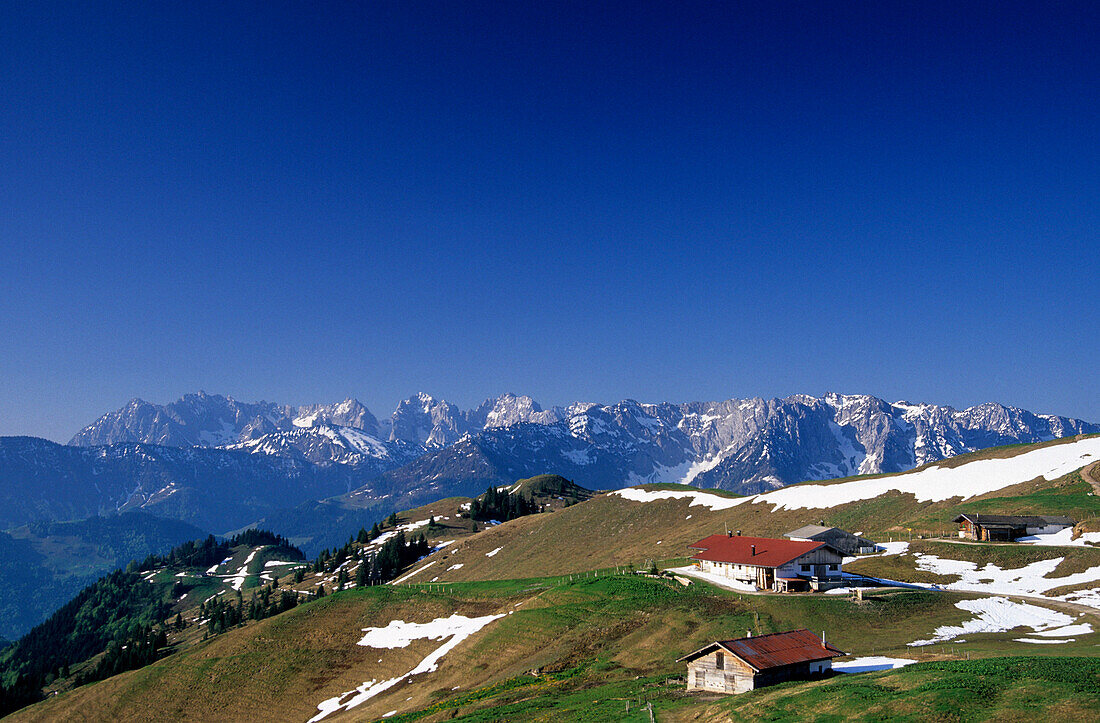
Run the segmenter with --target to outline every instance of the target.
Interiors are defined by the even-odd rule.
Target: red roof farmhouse
[[[843,555],[828,543],[823,542],[741,536],[728,533],[724,535],[712,535],[693,544],[689,548],[700,551],[692,557],[700,570],[754,585],[758,588],[783,592],[801,590],[823,590],[844,585],[841,568]]]
[[[828,644],[809,630],[801,629],[780,633],[714,642],[678,660],[687,663],[687,689],[729,693],[746,692],[762,686],[793,680],[809,679],[826,675],[831,672],[831,658],[845,656],[846,653]]]

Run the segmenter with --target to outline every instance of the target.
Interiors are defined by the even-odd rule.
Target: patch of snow
[[[1037,644],[1061,644],[1070,642],[1074,642],[1074,639],[1045,639],[1023,638],[1017,638],[1013,640],[1017,642]]]
[[[976,460],[956,467],[932,466],[918,471],[828,485],[814,484],[798,484],[740,500],[736,504],[746,501],[773,504],[775,509],[824,509],[878,497],[890,491],[912,494],[919,502],[936,502],[958,497],[966,499],[1041,477],[1052,480],[1081,468],[1100,456],[1100,438],[1088,438],[1079,441],[1040,448],[1008,458]]]
[[[832,663],[832,670],[843,673],[859,673],[895,669],[917,662],[916,660],[899,658],[893,658],[881,656],[865,656],[846,661]]]
[[[357,644],[361,646],[390,649],[407,647],[415,639],[448,640],[422,660],[418,665],[404,675],[380,682],[373,679],[364,683],[354,690],[324,701],[318,705],[319,713],[308,721],[314,723],[339,710],[349,710],[385,691],[402,681],[416,675],[435,671],[440,660],[463,641],[493,621],[505,616],[501,614],[470,618],[456,613],[447,618],[438,618],[428,623],[407,623],[401,620],[392,621],[384,628],[364,628],[365,635]]]
[[[503,549],[503,545],[502,547],[498,547],[491,551],[485,554],[486,557],[493,557]]]
[[[226,580],[235,591],[240,591],[245,581],[249,575],[247,571],[249,565],[257,553],[266,546],[259,546],[250,552],[244,561],[240,569],[235,574],[224,576]]]
[[[562,453],[563,457],[574,464],[579,465],[586,465],[590,464],[594,461],[591,455],[591,450],[567,450]]]
[[[715,511],[728,509],[754,499],[753,497],[731,498],[696,489],[674,490],[663,490],[649,491],[637,488],[627,488],[608,493],[630,500],[643,503],[670,499],[690,499],[689,506],[703,506]]]
[[[1037,561],[1020,568],[1003,569],[991,563],[979,568],[974,562],[953,560],[925,554],[916,556],[917,569],[939,574],[959,576],[959,580],[945,585],[947,589],[998,594],[1013,594],[1039,596],[1058,587],[1084,584],[1100,581],[1100,564],[1082,572],[1060,577],[1049,577],[1062,561],[1063,557]],[[1100,608],[1100,588],[1095,587],[1050,597]]]
[[[1037,631],[1066,626],[1073,622],[1073,618],[1067,614],[1031,604],[1015,602],[1002,597],[989,597],[970,600],[963,600],[956,603],[957,608],[973,613],[975,617],[964,622],[959,626],[941,626],[935,630],[931,639],[914,641],[908,646],[924,646],[948,641],[966,634],[1006,632],[1018,627],[1028,627]]]
[[[1071,625],[1050,630],[1046,630],[1036,633],[1037,636],[1044,637],[1066,637],[1078,635],[1085,635],[1093,632],[1092,625],[1088,623],[1083,623],[1079,624]]]
[[[1021,537],[1016,540],[1017,542],[1031,544],[1049,546],[1091,546],[1087,543],[1095,543],[1100,544],[1100,532],[1084,532],[1076,540],[1072,539],[1073,527],[1067,527],[1055,533],[1043,534]]]
[[[457,563],[447,568],[447,571],[451,571],[460,569],[464,566],[463,565],[462,563]]]
[[[430,561],[418,569],[413,571],[402,577],[398,579],[389,583],[395,585],[407,580],[425,570],[435,564],[435,561]]]

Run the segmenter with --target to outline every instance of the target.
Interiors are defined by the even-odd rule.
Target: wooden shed
[[[1043,515],[1039,516],[1001,515],[992,515],[963,513],[952,520],[959,525],[959,537],[969,539],[995,541],[1013,541],[1020,537],[1039,534],[1050,534],[1075,525],[1075,521],[1070,517]]]
[[[723,693],[742,693],[764,686],[792,680],[808,680],[831,674],[831,658],[845,656],[844,652],[830,645],[809,630],[803,629],[786,632],[714,642],[678,660],[687,664],[687,689]]]

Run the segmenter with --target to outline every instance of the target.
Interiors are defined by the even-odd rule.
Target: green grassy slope
[[[686,588],[667,579],[632,575],[591,576],[585,572],[628,565],[644,568],[650,560],[683,561],[688,543],[726,528],[773,536],[808,523],[837,524],[879,539],[942,525],[960,510],[987,504],[989,511],[1059,511],[1067,505],[1088,515],[1094,502],[1088,482],[1075,473],[1056,480],[1027,482],[968,502],[917,503],[911,495],[892,494],[827,510],[772,510],[770,505],[743,505],[716,511],[683,499],[639,503],[611,494],[475,532],[471,521],[460,516],[462,497],[401,514],[401,524],[436,518],[431,538],[455,542],[409,568],[420,571],[403,584],[344,591],[203,641],[195,628],[179,638],[178,652],[150,666],[58,695],[15,715],[16,720],[48,720],[81,716],[93,719],[309,719],[320,702],[370,681],[402,676],[439,645],[440,640],[416,640],[406,648],[378,649],[357,646],[363,628],[401,620],[424,623],[440,616],[506,614],[445,656],[437,670],[402,682],[354,710],[326,720],[374,719],[395,710],[394,720],[649,720],[636,707],[648,699],[661,720],[789,717],[799,710],[821,711],[822,718],[907,716],[915,710],[946,710],[954,698],[995,685],[994,708],[1003,719],[1041,704],[1072,718],[1092,711],[1074,700],[1081,692],[1056,662],[1008,682],[976,662],[980,658],[1027,655],[1047,661],[1100,654],[1100,633],[1081,634],[1072,643],[1046,646],[1013,642],[1021,631],[967,635],[967,642],[913,650],[905,643],[931,637],[936,627],[960,624],[973,616],[954,605],[969,594],[903,590],[871,594],[862,604],[841,595],[741,595],[696,582]],[[927,667],[817,683],[794,684],[719,702],[684,694],[676,658],[713,639],[797,628],[826,631],[831,642],[856,655],[883,654],[934,662],[974,657],[971,667]],[[1013,567],[1038,559],[1065,557],[1059,575],[1100,563],[1100,550],[953,545],[915,540],[913,550]],[[906,556],[888,556],[856,564],[898,567],[896,578],[914,572]],[[280,588],[311,589],[321,577],[308,577],[298,585],[283,577]],[[1067,663],[1088,681],[1093,662]]]
[[[639,503],[611,494],[601,494],[586,502],[553,512],[514,520],[438,553],[430,575],[412,577],[412,582],[488,579],[501,579],[523,575],[556,575],[629,564],[642,567],[650,560],[671,560],[690,554],[686,546],[707,535],[740,529],[745,535],[777,536],[807,524],[833,525],[883,541],[955,534],[952,519],[961,512],[1065,514],[1082,521],[1085,528],[1100,514],[1100,498],[1077,471],[1055,480],[1037,479],[963,501],[958,498],[932,503],[920,503],[911,495],[891,491],[879,497],[825,509],[774,510],[769,504],[743,504],[719,511],[691,503],[690,499],[668,499]],[[1042,445],[1015,445],[987,450],[951,460],[953,464],[1028,451]],[[692,487],[648,484],[645,489],[699,492]],[[719,494],[712,498],[719,502],[732,496]],[[1062,439],[1046,445],[1064,444]]]
[[[952,648],[908,649],[904,644],[944,624],[957,624],[968,615],[954,606],[959,596],[917,591],[878,594],[861,604],[838,595],[743,596],[698,584],[686,588],[668,580],[624,575],[595,578],[537,579],[453,584],[432,590],[387,586],[346,591],[195,645],[150,666],[68,692],[15,714],[11,720],[53,720],[77,716],[95,720],[204,719],[252,719],[307,720],[320,702],[369,681],[402,676],[441,643],[419,639],[406,648],[380,649],[357,646],[362,627],[383,626],[396,619],[424,622],[456,612],[469,616],[506,613],[444,657],[437,671],[415,676],[356,708],[326,720],[371,720],[396,709],[400,720],[557,720],[615,720],[625,713],[626,701],[652,700],[662,721],[689,711],[706,713],[712,703],[680,693],[683,666],[674,659],[716,638],[805,627],[827,631],[830,642],[853,654],[892,654],[932,661],[952,656]],[[1006,634],[970,643],[966,650],[974,657],[999,652]],[[1052,689],[1043,700],[1056,703],[1061,693]]]

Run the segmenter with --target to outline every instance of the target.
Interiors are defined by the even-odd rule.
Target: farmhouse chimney
[[[732,537],[733,535],[732,531],[727,530],[726,535],[727,533],[727,537]]]
[[[753,543],[753,545],[751,545],[751,556],[755,556],[756,554],[756,547]]]
[[[737,536],[741,536],[742,534],[741,530],[737,530],[736,533]]]
[[[825,631],[823,630],[821,635],[822,645],[823,648],[827,648],[826,640],[825,635]]]
[[[746,636],[747,638],[751,638],[752,636],[752,631],[750,630],[746,630],[747,634]]]

